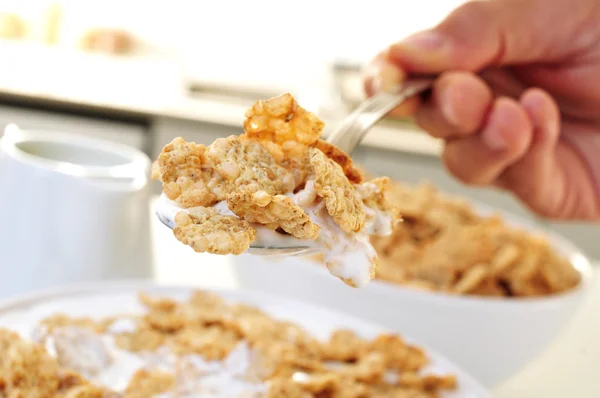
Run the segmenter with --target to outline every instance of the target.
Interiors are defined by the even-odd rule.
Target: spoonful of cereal
[[[265,101],[259,101],[247,112],[242,135],[218,139],[209,146],[187,142],[178,137],[164,147],[154,166],[153,176],[163,182],[163,190],[157,210],[158,218],[173,231],[176,238],[196,251],[217,254],[295,255],[322,252],[329,271],[351,286],[360,286],[373,278],[376,270],[376,254],[370,242],[370,235],[389,235],[397,216],[385,197],[388,179],[384,177],[366,181],[347,154],[336,146],[320,139],[324,124],[318,117],[299,106],[291,95],[287,94]]]

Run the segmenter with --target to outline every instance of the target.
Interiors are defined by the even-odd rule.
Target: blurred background
[[[303,106],[317,113],[332,127],[363,98],[360,70],[376,52],[391,42],[435,24],[464,0],[427,0],[413,1],[363,0],[345,3],[308,0],[294,3],[293,14],[278,1],[236,1],[206,2],[175,0],[168,2],[133,0],[63,0],[0,0],[0,124],[15,123],[26,129],[58,130],[104,138],[138,148],[154,159],[164,144],[178,136],[201,143],[211,143],[215,138],[239,132],[245,111],[255,100],[287,92],[294,94]],[[424,135],[408,120],[386,120],[371,132],[354,157],[370,171],[410,182],[429,180],[442,189],[509,210],[557,230],[573,240],[594,258],[600,258],[600,247],[596,243],[600,228],[582,224],[557,224],[536,220],[509,196],[495,191],[466,188],[447,175],[439,161],[440,143]]]

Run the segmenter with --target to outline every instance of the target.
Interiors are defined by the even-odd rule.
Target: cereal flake
[[[359,198],[357,193],[343,173],[342,169],[337,163],[327,158],[319,149],[311,149],[310,153],[311,155],[310,161],[315,175],[315,186],[319,197],[323,198],[328,212],[345,233],[351,233],[360,231],[365,225],[366,216],[364,211],[363,204]]]
[[[216,208],[196,207],[189,210],[189,213],[181,212],[176,215],[175,220],[176,226],[173,230],[175,237],[183,243],[191,247],[197,252],[206,252],[216,254],[240,254],[246,251],[256,236],[256,232],[247,221],[234,216],[222,215]]]
[[[298,105],[294,98],[289,94],[284,94],[265,101],[259,101],[254,104],[251,109],[246,112],[246,118],[244,122],[244,130],[249,137],[260,140],[264,140],[274,142],[280,144],[284,144],[288,141],[293,141],[310,146],[320,137],[325,124],[317,116]]]
[[[206,157],[206,146],[185,141],[180,137],[175,139],[164,147],[158,158],[158,169],[153,173],[163,181],[163,191],[168,198],[176,201],[184,207],[188,208],[198,206],[209,206],[223,199],[226,193],[226,188],[222,177],[215,171]]]

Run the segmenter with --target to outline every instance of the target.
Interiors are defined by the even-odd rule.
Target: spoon
[[[396,93],[379,93],[362,102],[352,113],[348,115],[332,133],[328,136],[327,141],[350,155],[360,143],[369,130],[379,121],[404,101],[414,96],[419,95],[430,89],[433,83],[434,78],[416,78],[408,80],[400,86]],[[277,243],[273,245],[266,245],[260,237],[254,241],[245,253],[263,256],[295,256],[311,254],[318,252],[316,248],[310,245],[308,241],[299,240],[290,236],[285,236],[269,229],[271,233],[268,240]],[[159,220],[166,226],[173,229],[175,225],[174,218],[178,211],[186,211],[171,202],[162,194],[158,204],[156,214]],[[259,229],[267,230],[265,226]]]
[[[316,248],[310,246],[310,241],[300,240],[293,237],[281,234],[262,226],[257,226],[257,238],[244,253],[265,256],[294,256],[312,254],[317,252]],[[174,220],[177,213],[181,211],[187,211],[187,209],[179,207],[176,203],[170,200],[163,194],[159,198],[157,206],[156,214],[158,218],[163,224],[171,229],[176,227]],[[262,242],[267,240],[271,242],[275,242],[275,245],[267,245]]]

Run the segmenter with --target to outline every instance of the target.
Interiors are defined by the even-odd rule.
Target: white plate
[[[6,301],[0,303],[0,327],[10,328],[28,337],[32,326],[41,319],[53,313],[60,312],[75,316],[103,317],[132,311],[137,313],[143,309],[137,301],[137,292],[142,291],[183,300],[194,288],[159,286],[149,282],[115,282],[110,283],[86,284],[45,291]],[[349,328],[364,337],[370,338],[388,330],[375,324],[338,312],[269,294],[247,291],[218,291],[225,299],[255,306],[277,318],[292,321],[302,326],[319,338],[326,338],[335,328]],[[484,388],[468,374],[436,352],[424,347],[431,361],[429,371],[444,373],[453,373],[457,375],[460,387],[458,391],[443,395],[444,398],[491,398]]]

